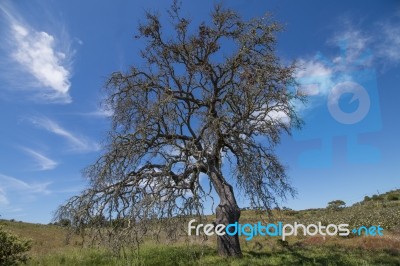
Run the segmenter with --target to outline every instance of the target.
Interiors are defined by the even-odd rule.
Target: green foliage
[[[389,201],[396,201],[400,200],[400,195],[393,194],[389,194],[387,198]]]
[[[329,202],[327,208],[329,209],[338,210],[345,207],[346,203],[342,200],[336,200]]]
[[[17,265],[20,263],[26,263],[29,257],[25,253],[31,248],[31,244],[29,240],[25,240],[18,237],[11,233],[4,230],[2,226],[0,226],[0,265],[6,266],[11,265]]]
[[[375,201],[383,201],[384,199],[385,198],[381,195],[377,195],[375,193],[372,197],[372,200]]]
[[[88,225],[90,227],[103,227],[108,225],[108,222],[104,215],[96,215],[89,220]]]
[[[71,221],[69,219],[65,219],[66,218],[62,219],[58,220],[60,221],[53,223],[56,225],[62,226],[63,227],[67,227],[71,225]]]
[[[287,222],[292,222],[297,221],[305,224],[314,223],[317,221],[321,221],[324,225],[332,223],[337,224],[344,223],[349,224],[350,228],[362,226],[375,226],[379,225],[387,232],[386,230],[400,232],[400,201],[372,200],[370,201],[363,201],[362,204],[357,203],[349,207],[341,208],[340,211],[334,211],[330,208],[314,211],[308,210],[298,211],[298,214],[293,214],[284,221]]]
[[[400,201],[400,189],[398,189],[396,190],[388,191],[388,192],[381,194],[375,194],[370,197],[371,196],[365,196],[364,199],[360,204],[364,204],[368,202],[374,201],[377,204],[383,204],[382,206],[386,205],[384,204],[393,201]]]

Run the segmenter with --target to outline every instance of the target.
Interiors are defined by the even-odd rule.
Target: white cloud
[[[23,148],[20,148],[33,157],[33,158],[37,163],[40,171],[41,170],[50,170],[55,168],[56,166],[57,168],[58,163],[51,159],[38,152],[28,148],[22,147]]]
[[[62,61],[67,56],[63,53],[54,51],[54,37],[45,32],[39,32],[32,30],[30,30],[19,24],[13,24],[12,27],[13,33],[13,37],[16,42],[16,48],[12,55],[13,58],[31,74],[44,86],[53,89],[56,96],[67,97],[70,86],[69,78],[70,74],[68,70],[62,65]]]
[[[2,215],[12,214],[15,218],[15,213],[19,213],[24,210],[23,204],[34,202],[37,198],[44,195],[48,195],[52,193],[48,187],[51,183],[49,182],[26,182],[14,177],[9,176],[0,174],[0,204],[2,212]]]
[[[9,192],[22,192],[25,194],[50,194],[51,192],[47,188],[50,184],[50,182],[42,183],[28,183],[16,178],[0,174],[0,185],[2,189],[0,192],[0,194],[4,195]]]
[[[334,70],[330,67],[315,59],[308,59],[310,60],[303,59],[298,60],[299,67],[299,71],[296,73],[296,77],[300,84],[300,93],[310,96],[322,95],[326,95],[329,91],[333,83],[332,79],[332,75]]]
[[[372,67],[377,67],[385,64],[388,62],[396,63],[400,61],[400,27],[388,22],[378,24],[380,27],[367,31],[363,31],[351,24],[349,20],[345,20],[343,30],[336,33],[333,36],[327,43],[331,46],[340,48],[341,51],[339,56],[325,57],[318,53],[313,58],[300,58],[298,61],[300,68],[296,74],[297,80],[300,86],[299,92],[308,96],[310,96],[307,105],[300,103],[294,103],[299,111],[309,110],[325,102],[332,89],[337,83],[342,82],[353,81],[353,74],[357,68]]]
[[[348,22],[345,27],[345,31],[337,32],[332,39],[328,40],[328,44],[332,46],[340,47],[342,51],[342,55],[333,59],[333,63],[337,69],[344,67],[343,71],[350,65],[354,65],[356,64],[366,66],[370,65],[371,63],[370,57],[366,57],[363,53],[365,54],[370,44],[373,40],[373,36],[370,36],[358,29],[356,29]]]
[[[0,189],[0,205],[8,205],[9,203],[8,199],[7,199],[5,191],[1,188]]]
[[[365,66],[369,66],[373,63],[378,63],[377,66],[386,65],[384,64],[391,63],[398,64],[400,61],[400,20],[399,22],[400,15],[395,15],[377,22],[367,27],[357,26],[353,25],[350,20],[345,20],[343,24],[343,30],[336,33],[332,39],[328,43],[335,46],[339,46],[342,50],[344,56],[338,57],[334,60],[334,64],[343,64],[345,60],[347,65],[354,64]]]
[[[66,188],[59,190],[54,190],[53,193],[57,194],[64,193],[73,194],[77,194],[82,191],[83,191],[85,187],[82,185],[80,186],[78,186]]]
[[[71,73],[69,69],[72,52],[67,49],[63,49],[64,44],[69,42],[69,40],[62,40],[47,32],[34,29],[22,20],[15,9],[0,4],[0,14],[4,15],[7,30],[3,39],[3,45],[9,57],[9,60],[12,65],[7,67],[8,71],[18,72],[10,75],[14,76],[12,83],[24,83],[16,85],[19,87],[28,88],[34,91],[36,97],[47,102],[53,102],[70,103],[71,99],[69,92],[71,84],[70,79]],[[30,78],[26,77],[28,73]],[[21,77],[19,79],[14,77]]]
[[[348,56],[335,58],[329,62],[326,58],[322,59],[317,56],[310,59],[299,59],[300,69],[296,74],[296,78],[299,85],[298,93],[308,96],[307,102],[305,103],[297,100],[292,102],[298,112],[305,114],[305,112],[309,111],[316,107],[326,103],[327,99],[335,85],[340,82],[351,81],[354,79],[351,75],[352,71],[351,70],[353,66],[350,59],[358,52],[354,50]]]
[[[288,106],[273,106],[271,110],[267,105],[263,105],[261,109],[253,112],[252,115],[252,121],[249,123],[260,125],[258,126],[263,126],[267,125],[271,123],[278,123],[289,124],[291,120],[289,116],[287,115],[288,109],[287,111]],[[270,109],[268,112],[266,111]]]
[[[348,81],[352,80],[351,71],[359,66],[366,67],[370,66],[372,62],[372,57],[370,53],[368,53],[368,48],[372,38],[367,36],[360,31],[355,29],[346,22],[346,30],[336,33],[327,43],[333,47],[338,47],[342,50],[340,56],[335,56],[331,58],[325,57],[318,53],[313,58],[301,58],[297,61],[300,67],[296,74],[296,77],[300,85],[300,93],[310,96],[319,96],[326,97],[334,86],[339,81]],[[340,77],[336,76],[340,72]]]
[[[269,119],[273,121],[278,121],[285,124],[289,124],[291,120],[289,116],[283,111],[279,110],[273,110],[268,113],[268,115]]]
[[[378,46],[378,50],[377,52],[379,57],[390,62],[395,64],[400,62],[400,23],[395,24],[395,23],[386,22],[378,24],[383,36],[380,40],[377,40]]]
[[[297,75],[299,78],[311,76],[324,76],[331,75],[332,71],[331,69],[324,65],[320,62],[312,60],[313,61],[307,61],[303,59],[300,59],[299,63],[300,67],[299,72],[298,70]]]
[[[81,114],[83,115],[102,118],[107,118],[112,116],[113,115],[113,111],[112,110],[108,110],[103,108],[99,108],[96,110],[91,112],[83,113]]]
[[[62,137],[66,139],[70,143],[72,151],[83,152],[87,152],[96,151],[100,149],[100,145],[92,141],[85,137],[81,136],[77,136],[71,132],[68,131],[62,127],[54,121],[46,117],[31,117],[27,119],[31,122],[31,123],[52,133]]]
[[[332,47],[338,47],[341,51],[339,56],[325,57],[318,53],[313,58],[300,58],[298,61],[300,68],[296,75],[300,86],[300,93],[310,96],[306,107],[301,103],[294,103],[299,111],[310,109],[325,102],[327,97],[335,85],[339,82],[353,81],[352,73],[358,68],[369,67],[379,68],[391,64],[396,64],[400,63],[400,23],[391,16],[385,20],[364,28],[353,25],[350,19],[345,19],[337,25],[342,29],[335,33],[332,38],[327,41],[327,44]]]

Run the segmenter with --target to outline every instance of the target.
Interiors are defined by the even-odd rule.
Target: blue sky
[[[139,64],[138,50],[142,44],[133,38],[138,21],[142,19],[145,10],[158,10],[165,19],[165,10],[169,5],[169,1],[57,1],[46,0],[42,1],[0,1],[0,8],[0,152],[0,214],[2,218],[44,223],[50,222],[53,211],[69,197],[77,194],[87,185],[80,172],[98,157],[109,126],[109,114],[99,104],[103,96],[101,90],[107,77],[114,71],[127,69],[130,64]],[[271,12],[286,28],[278,37],[277,51],[284,64],[296,59],[301,67],[297,74],[302,90],[311,97],[307,106],[297,105],[306,123],[304,129],[289,136],[284,136],[277,150],[298,193],[297,197],[282,204],[295,209],[323,207],[331,200],[341,199],[350,204],[360,200],[365,196],[400,187],[399,141],[400,129],[398,118],[400,111],[400,5],[397,1],[310,1],[225,1],[226,6],[238,11],[245,19]],[[183,2],[183,12],[196,22],[207,20],[214,1]],[[239,195],[241,208],[246,205],[243,195]]]

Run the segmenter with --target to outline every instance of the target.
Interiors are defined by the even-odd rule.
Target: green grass
[[[286,265],[400,265],[400,202],[397,198],[400,194],[400,190],[395,190],[363,201],[352,206],[338,210],[321,209],[273,211],[275,220],[270,220],[266,212],[242,211],[240,223],[252,223],[260,220],[266,222],[280,221],[291,223],[295,221],[306,224],[319,221],[333,223],[349,222],[350,226],[365,225],[382,225],[385,229],[383,237],[332,237],[324,239],[320,236],[309,236],[289,237],[288,246],[284,246],[274,237],[257,237],[248,242],[241,238],[243,258],[225,258],[217,256],[215,238],[211,237],[205,241],[200,237],[182,237],[175,243],[168,242],[165,235],[159,245],[149,238],[141,245],[139,250],[126,251],[125,256],[115,256],[105,249],[89,248],[83,248],[82,239],[77,235],[71,235],[66,242],[67,230],[59,226],[51,225],[42,225],[0,220],[0,224],[17,235],[32,240],[32,248],[28,254],[31,258],[27,265],[141,265]],[[206,219],[210,221],[215,218],[210,216]]]
[[[400,265],[400,258],[399,254],[395,255],[388,250],[374,251],[374,252],[359,248],[350,249],[338,246],[306,246],[304,247],[296,246],[273,250],[259,251],[255,251],[245,250],[243,258],[224,258],[217,256],[215,249],[210,247],[175,245],[171,246],[161,245],[159,246],[151,245],[142,246],[142,250],[139,257],[133,256],[126,259],[114,257],[105,251],[90,249],[71,251],[64,254],[53,254],[45,257],[35,258],[27,265],[172,265],[281,265],[389,265]]]

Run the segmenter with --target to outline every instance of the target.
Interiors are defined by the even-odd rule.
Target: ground
[[[156,242],[150,239],[145,240],[138,250],[126,251],[125,256],[114,256],[109,250],[87,247],[79,235],[69,235],[66,228],[56,225],[45,225],[33,224],[15,221],[0,221],[5,228],[22,237],[32,239],[32,248],[29,252],[30,259],[27,265],[400,265],[400,199],[395,195],[400,195],[400,191],[396,190],[380,195],[373,196],[350,207],[335,209],[312,209],[300,211],[286,210],[273,210],[274,220],[289,223],[296,221],[306,223],[318,221],[334,223],[346,221],[353,226],[360,226],[381,225],[384,229],[384,236],[357,236],[339,237],[305,236],[289,237],[286,242],[279,240],[279,237],[266,237],[256,236],[250,241],[246,241],[242,236],[241,241],[244,257],[239,259],[222,258],[217,255],[215,238],[194,237],[182,236],[174,243],[166,239]],[[264,211],[243,210],[240,223],[254,223],[258,221],[268,222],[269,218]],[[207,218],[212,221],[212,216]]]

